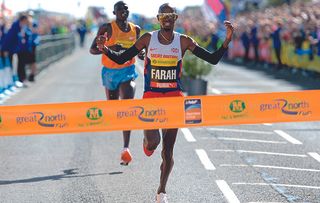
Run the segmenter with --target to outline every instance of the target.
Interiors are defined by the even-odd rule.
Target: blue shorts
[[[105,67],[102,68],[102,72],[101,73],[103,85],[106,88],[110,90],[114,90],[118,89],[120,84],[124,82],[130,81],[136,79],[138,76],[137,72],[135,70],[135,65],[132,65],[127,67],[119,69],[112,69]]]

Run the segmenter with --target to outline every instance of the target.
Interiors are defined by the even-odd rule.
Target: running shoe
[[[159,193],[161,194],[157,194],[156,197],[156,203],[168,203],[167,194],[163,193]]]
[[[122,151],[121,156],[121,163],[119,164],[124,165],[128,165],[130,161],[131,163],[132,159],[132,156],[129,149],[127,148],[126,148]]]
[[[150,157],[154,152],[154,150],[148,150],[145,146],[145,142],[146,142],[144,137],[143,142],[143,149],[146,156]]]
[[[143,149],[146,156],[150,157],[154,152],[154,150],[149,150],[144,146],[143,145]]]

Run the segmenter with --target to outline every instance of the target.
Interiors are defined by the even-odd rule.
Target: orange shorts
[[[151,98],[166,97],[182,97],[184,96],[182,92],[181,91],[177,91],[163,92],[155,92],[147,91],[149,92],[144,92],[143,97],[144,98]]]

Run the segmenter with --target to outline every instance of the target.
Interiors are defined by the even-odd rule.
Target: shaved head
[[[121,6],[125,6],[123,5],[127,6],[127,4],[126,3],[122,1],[118,1],[118,2],[114,4],[114,11],[115,11],[117,7]]]
[[[162,4],[159,8],[158,13],[176,13],[176,8],[171,6],[171,5],[168,4],[170,3],[164,3],[166,4]]]

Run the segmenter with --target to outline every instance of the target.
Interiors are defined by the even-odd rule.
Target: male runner
[[[147,49],[147,56],[145,60],[145,70],[144,72],[145,86],[143,98],[171,97],[178,96],[183,96],[180,81],[182,63],[182,58],[187,50],[191,51],[196,56],[212,64],[217,64],[224,54],[233,35],[233,25],[227,21],[224,23],[227,30],[226,38],[222,46],[215,52],[211,53],[201,47],[190,37],[173,31],[175,22],[178,17],[175,9],[167,3],[160,6],[157,17],[162,29],[145,34],[139,38],[135,44],[123,53],[115,52],[103,45],[106,39],[103,35],[98,37],[97,42],[99,49],[113,60],[120,64],[124,63],[134,57],[143,49]],[[166,192],[166,184],[174,163],[173,156],[173,150],[178,129],[162,129],[162,157],[160,183],[157,193],[157,202],[165,203],[168,202]],[[143,145],[144,151],[147,156],[151,156],[160,142],[160,133],[158,129],[152,130],[145,130]],[[163,63],[163,59],[167,60]]]
[[[106,34],[107,40],[104,45],[110,49],[115,51],[122,52],[132,46],[140,36],[140,27],[129,22],[127,20],[129,13],[127,4],[122,1],[118,1],[114,6],[114,10],[113,12],[116,17],[116,20],[110,23],[104,24],[100,27],[97,33],[97,37],[93,41],[90,50],[91,54],[97,55],[103,53],[97,48],[96,39],[98,36]],[[109,59],[109,57],[103,54],[102,59],[103,68],[102,69],[102,81],[105,88],[106,95],[108,100],[118,100],[119,98],[124,99],[131,99],[134,97],[135,89],[135,83],[134,81],[138,76],[135,70],[135,59],[133,58],[120,65]],[[123,131],[124,148],[121,154],[121,165],[127,165],[132,160],[132,156],[129,150],[130,135],[131,131]],[[143,52],[138,56],[143,59]]]

